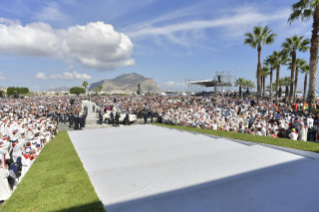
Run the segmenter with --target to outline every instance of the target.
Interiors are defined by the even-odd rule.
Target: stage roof
[[[217,86],[221,87],[232,86],[232,84],[228,82],[219,82],[216,80],[198,80],[196,81],[192,81],[188,82],[188,84],[203,85],[201,86],[209,87],[213,87]]]

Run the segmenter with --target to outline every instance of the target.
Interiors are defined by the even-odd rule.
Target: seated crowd
[[[318,130],[319,116],[318,112],[308,113],[308,108],[302,104],[302,99],[297,99],[295,103],[288,105],[284,99],[279,99],[278,104],[268,99],[261,100],[259,105],[256,102],[256,98],[221,95],[203,97],[174,95],[176,96],[129,96],[107,97],[97,97],[93,99],[97,104],[106,106],[107,108],[115,102],[120,104],[130,113],[137,114],[148,114],[152,121],[154,116],[158,116],[158,122],[169,124],[208,129],[225,131],[263,136],[287,138],[294,140],[311,141],[319,141],[319,134]]]
[[[30,168],[45,145],[53,139],[58,130],[57,116],[56,114],[74,107],[78,107],[81,103],[80,99],[77,99],[77,104],[71,105],[68,98],[62,97],[63,98],[53,97],[49,98],[47,97],[24,99],[2,99],[0,102],[0,179],[0,204],[8,199],[16,188],[18,183],[20,182]]]

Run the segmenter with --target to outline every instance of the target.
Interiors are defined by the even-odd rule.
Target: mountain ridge
[[[107,79],[103,80],[93,83],[91,83],[90,88],[92,90],[100,85],[104,86],[103,87],[102,91],[111,92],[121,92],[125,93],[130,92],[136,92],[138,88],[138,84],[140,84],[141,90],[143,92],[155,92],[159,91],[159,89],[155,81],[151,78],[147,78],[139,74],[135,73],[132,73],[128,74],[123,74],[114,78],[115,79]]]

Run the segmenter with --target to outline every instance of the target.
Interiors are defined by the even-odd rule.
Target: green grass
[[[319,153],[319,145],[318,143],[310,142],[296,141],[288,139],[277,138],[258,136],[247,134],[236,133],[220,131],[203,129],[188,127],[173,125],[164,124],[158,123],[154,123],[154,125],[171,128],[175,129],[182,130],[199,133],[223,137],[235,139],[246,141],[261,143],[279,146],[302,150]]]
[[[49,211],[105,211],[103,206],[93,187],[89,178],[71,141],[67,132],[63,131],[58,133],[54,139],[46,145],[13,194],[5,203],[0,212],[21,212],[38,211],[40,212]]]

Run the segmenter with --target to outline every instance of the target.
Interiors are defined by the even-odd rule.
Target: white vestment
[[[0,167],[0,200],[6,200],[10,197],[12,192],[9,185],[7,177],[9,176],[9,171],[7,169]]]

